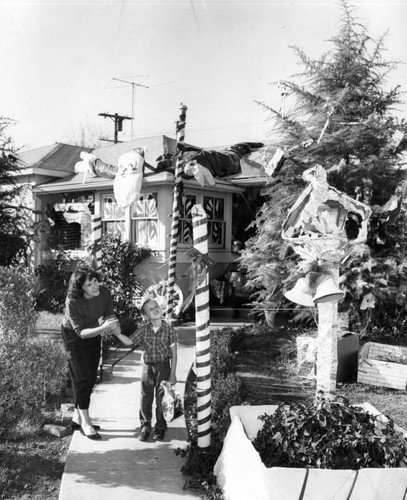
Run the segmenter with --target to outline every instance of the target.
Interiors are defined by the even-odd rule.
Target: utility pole
[[[102,116],[105,118],[107,117],[112,119],[114,122],[114,138],[113,140],[104,138],[101,140],[104,140],[116,143],[119,142],[118,139],[118,132],[121,132],[123,127],[123,121],[127,119],[129,120],[133,120],[133,118],[126,116],[120,115],[117,113],[113,114],[105,113],[99,113],[98,116]]]
[[[113,80],[121,82],[132,85],[132,99],[131,110],[132,112],[131,119],[134,120],[134,116],[135,112],[134,107],[135,109],[135,89],[136,85],[138,87],[148,88],[150,87],[140,84],[131,81],[127,81],[122,79],[116,78],[112,78]],[[131,139],[133,139],[133,122],[132,120],[131,127]]]

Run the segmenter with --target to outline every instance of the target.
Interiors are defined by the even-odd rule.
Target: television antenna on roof
[[[138,87],[149,88],[149,87],[142,84],[117,78],[114,77],[113,80],[132,85],[132,93],[131,114],[131,139],[133,139],[134,120],[135,108],[135,87]]]

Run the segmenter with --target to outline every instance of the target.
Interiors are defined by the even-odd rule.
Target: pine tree
[[[24,208],[19,205],[18,198],[21,189],[16,183],[16,175],[19,170],[17,154],[12,139],[7,135],[7,130],[11,123],[9,119],[0,116],[0,239],[1,243],[0,250],[0,266],[6,266],[18,262],[19,258],[26,256],[27,249],[29,245],[27,231],[27,219],[24,213]]]
[[[256,235],[248,241],[240,261],[248,271],[249,283],[260,289],[259,302],[281,300],[283,291],[296,281],[296,258],[281,238],[281,223],[305,186],[301,176],[304,170],[319,163],[327,171],[329,185],[371,206],[373,212],[367,244],[360,247],[358,255],[349,259],[341,269],[342,286],[346,289],[346,301],[360,320],[360,302],[371,292],[378,304],[385,305],[385,314],[375,313],[376,325],[386,320],[386,314],[399,314],[405,309],[405,219],[401,203],[405,188],[403,182],[402,156],[407,148],[407,124],[395,116],[396,106],[401,103],[402,92],[399,86],[386,89],[389,73],[397,67],[397,61],[387,61],[383,58],[385,34],[377,41],[371,38],[363,24],[359,22],[347,0],[340,0],[341,16],[338,34],[329,40],[333,48],[317,59],[310,59],[299,47],[292,47],[304,70],[287,81],[280,82],[287,100],[293,103],[285,114],[264,103],[258,103],[272,115],[274,128],[272,132],[289,156],[270,180],[265,190],[267,200],[256,218]],[[391,209],[382,208],[387,202]],[[271,295],[276,286],[277,293]]]

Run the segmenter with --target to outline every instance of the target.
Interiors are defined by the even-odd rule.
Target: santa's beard
[[[124,208],[136,201],[141,190],[143,176],[142,171],[134,173],[130,173],[126,175],[116,175],[114,182],[114,192],[117,203],[119,207]]]

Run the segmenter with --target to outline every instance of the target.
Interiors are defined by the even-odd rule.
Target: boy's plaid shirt
[[[171,345],[177,342],[177,334],[173,327],[164,321],[163,321],[161,326],[155,333],[151,324],[152,323],[146,323],[139,328],[132,334],[128,337],[132,340],[134,347],[141,346],[144,350],[144,361],[146,364],[164,361],[172,357]]]

